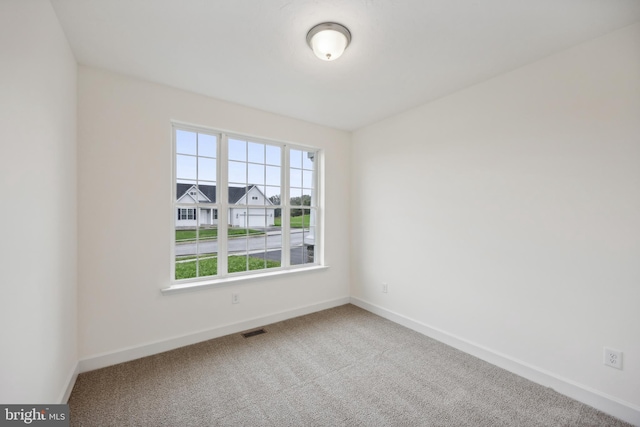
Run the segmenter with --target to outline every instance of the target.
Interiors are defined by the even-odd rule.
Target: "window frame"
[[[171,207],[172,205],[170,280],[169,287],[161,289],[165,293],[222,285],[240,281],[257,279],[272,276],[325,269],[323,244],[324,236],[323,230],[324,218],[322,182],[324,178],[324,151],[320,148],[298,143],[293,143],[188,124],[172,121],[171,126]],[[217,274],[213,276],[204,276],[182,279],[175,279],[176,259],[175,250],[176,210],[186,206],[177,202],[177,130],[213,135],[217,137],[216,154],[216,203],[197,203],[192,206],[196,213],[196,223],[201,208],[207,208],[216,210],[218,224],[229,224],[230,208],[249,208],[249,192],[247,196],[246,205],[232,205],[229,201],[229,178],[228,174],[229,158],[229,139],[235,139],[281,147],[280,169],[280,204],[274,209],[281,209],[281,230],[282,235],[281,256],[281,266],[256,270],[251,270],[228,273],[228,237],[227,228],[218,226]],[[315,210],[313,263],[291,264],[290,259],[291,248],[290,244],[291,230],[290,221],[291,217],[290,190],[290,159],[291,149],[314,153],[313,193],[312,198],[314,205],[301,207]],[[293,205],[293,209],[301,208]]]

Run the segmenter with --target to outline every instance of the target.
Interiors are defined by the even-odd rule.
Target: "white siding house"
[[[257,186],[248,187],[248,191],[244,194],[245,188],[239,188],[243,193],[242,197],[235,202],[236,205],[259,206],[261,208],[249,208],[245,207],[231,208],[229,216],[229,224],[234,227],[239,227],[243,228],[273,226],[275,217],[275,208],[268,208],[272,204],[260,190]],[[231,193],[232,189],[230,189],[230,203],[232,203]]]
[[[229,204],[239,206],[230,208],[228,221],[230,226],[246,228],[251,227],[255,228],[273,226],[275,221],[275,210],[272,203],[256,185],[245,187],[229,187]],[[208,185],[202,185],[196,186],[191,184],[177,183],[176,202],[180,204],[175,213],[175,227],[196,227],[198,220],[200,225],[218,225],[218,213],[216,208],[200,206],[198,215],[196,215],[196,207],[184,206],[199,203],[216,203],[216,186]],[[261,206],[254,208],[248,206]]]

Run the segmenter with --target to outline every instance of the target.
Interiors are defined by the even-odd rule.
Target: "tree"
[[[310,206],[311,204],[311,196],[309,195],[304,195],[301,197],[294,197],[290,199],[290,205],[293,206]],[[298,209],[292,208],[291,211],[291,216],[295,217],[303,215],[304,212],[303,209]]]
[[[273,205],[280,205],[281,203],[281,199],[280,195],[275,195],[268,198]],[[282,209],[278,208],[274,210],[274,217],[279,218],[277,217],[281,217],[281,210]]]
[[[306,194],[299,197],[292,197],[290,200],[290,206],[311,206],[311,196]],[[281,205],[281,195],[275,195],[268,198],[273,205]],[[291,216],[295,217],[303,215],[304,211],[300,208],[291,208]],[[276,208],[274,214],[275,217],[281,217],[281,208]]]

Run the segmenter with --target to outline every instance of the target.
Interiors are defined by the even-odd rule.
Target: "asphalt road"
[[[291,248],[290,257],[290,265],[299,265],[309,261],[304,260],[305,254],[301,247]],[[276,261],[281,263],[281,250],[274,250],[270,251],[251,254],[253,258],[254,257]]]
[[[228,254],[254,252],[262,252],[281,249],[282,245],[281,232],[270,232],[266,235],[242,237],[233,237],[228,240]],[[305,238],[309,239],[309,232],[300,230],[291,230],[290,246],[293,250],[296,247],[301,247],[303,243],[303,233]],[[196,243],[185,243],[175,245],[175,256],[196,255]],[[218,251],[218,244],[217,240],[208,240],[199,243],[197,248],[199,253],[213,253]]]

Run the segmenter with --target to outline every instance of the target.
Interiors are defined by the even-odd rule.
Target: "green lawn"
[[[230,273],[236,272],[247,271],[247,258],[248,260],[248,270],[258,270],[268,268],[280,267],[280,263],[276,261],[266,260],[260,258],[240,256],[228,256],[228,269]],[[176,280],[196,277],[196,260],[189,262],[177,262],[175,265],[176,270],[175,272]],[[199,261],[199,277],[206,276],[211,276],[217,274],[217,258],[208,258]]]
[[[196,229],[186,229],[184,230],[176,230],[176,242],[183,242],[196,240]],[[264,234],[263,231],[241,228],[236,228],[230,227],[228,230],[228,236],[240,236],[249,234],[254,235]],[[203,240],[208,239],[213,239],[217,238],[218,232],[217,228],[201,228],[199,231],[199,239]]]
[[[311,215],[308,214],[304,215],[295,217],[291,217],[291,222],[290,227],[293,228],[308,228],[310,224],[310,216]],[[275,221],[275,226],[281,226],[281,217],[276,217],[274,223]]]

